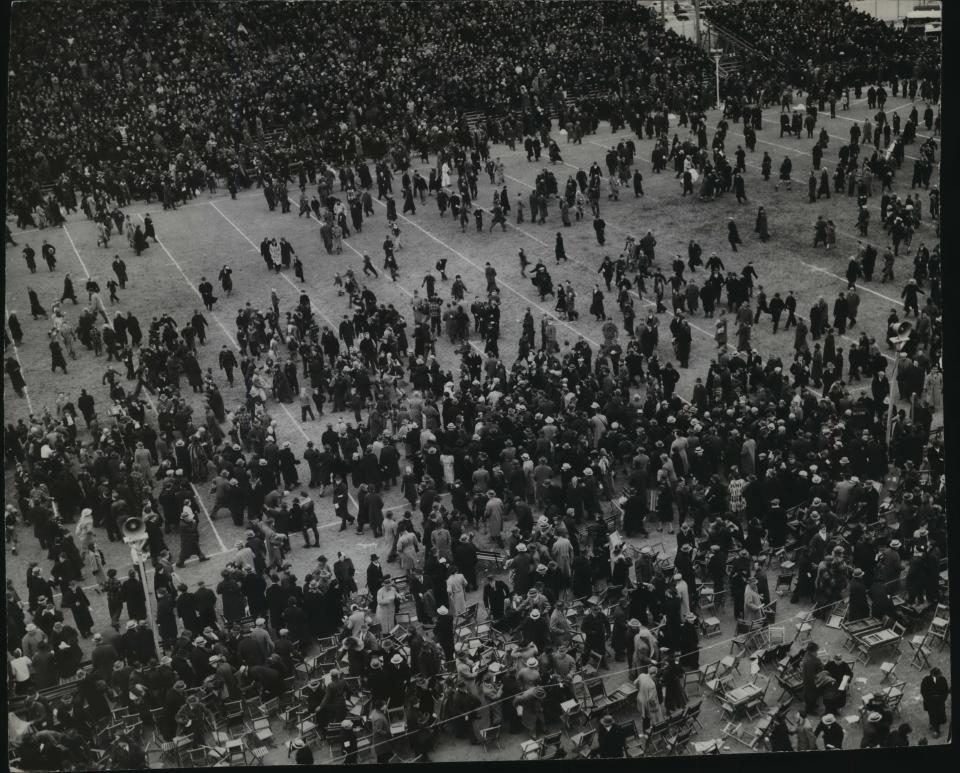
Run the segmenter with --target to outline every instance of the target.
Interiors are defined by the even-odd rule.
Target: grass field
[[[416,216],[401,217],[400,279],[395,283],[382,276],[367,282],[380,302],[394,304],[411,321],[410,298],[439,257],[448,258],[447,275],[461,274],[469,291],[466,303],[485,288],[483,267],[487,260],[497,268],[502,300],[501,355],[508,366],[514,360],[524,310],[553,316],[554,299],[539,305],[534,287],[521,276],[517,252],[523,248],[533,263],[542,256],[556,283],[571,280],[578,292],[579,321],[556,323],[561,347],[581,336],[594,345],[601,340],[599,325],[586,310],[603,255],[618,256],[628,233],[640,238],[649,228],[657,239],[657,259],[667,274],[673,254],[685,256],[689,239],[698,239],[706,257],[716,250],[730,272],[752,260],[768,296],[794,290],[802,317],[821,295],[830,303],[847,286],[843,274],[856,245],[856,201],[844,195],[809,205],[805,188],[814,139],[777,138],[777,107],[764,112],[765,128],[758,133],[757,152],[748,155],[745,178],[748,203],[738,205],[732,193],[710,203],[681,197],[681,185],[671,170],[653,175],[649,161],[652,141],[634,138],[646,196],[634,200],[632,188],[622,188],[619,202],[601,201],[601,213],[607,224],[607,245],[597,245],[590,219],[563,229],[554,199],[546,225],[516,224],[513,209],[508,230],[476,231],[472,222],[464,234],[449,214],[441,220],[434,198],[417,207]],[[60,295],[65,271],[70,271],[83,306],[85,277],[91,275],[105,285],[114,253],[125,259],[130,279],[117,310],[134,309],[146,334],[151,317],[165,310],[182,324],[202,305],[195,289],[203,275],[213,281],[224,262],[234,268],[234,294],[228,299],[220,290],[200,364],[216,373],[228,410],[243,398],[241,379],[233,390],[219,377],[216,354],[222,345],[234,346],[235,314],[247,302],[263,308],[275,287],[285,310],[294,307],[301,287],[290,271],[277,276],[266,271],[258,249],[261,238],[286,236],[304,262],[307,292],[323,322],[334,325],[347,310],[347,298],[337,296],[332,275],[351,267],[361,276],[362,253],[370,253],[379,270],[386,224],[384,206],[345,242],[342,255],[326,256],[315,220],[269,212],[261,192],[253,189],[232,200],[223,193],[202,196],[173,213],[139,203],[126,210],[135,217],[150,212],[160,241],[138,258],[116,234],[109,249],[97,247],[95,226],[80,215],[71,216],[66,228],[14,233],[19,246],[6,248],[6,305],[18,311],[26,335],[18,354],[28,386],[29,405],[5,385],[4,420],[9,422],[54,405],[59,390],[75,399],[82,386],[95,396],[102,417],[109,399],[101,380],[106,364],[79,346],[79,360],[69,362],[70,375],[49,376],[48,322],[29,318],[26,287],[34,286],[47,310]],[[856,339],[861,328],[881,342],[889,309],[900,306],[900,290],[912,270],[912,251],[900,252],[893,284],[862,284],[859,321],[849,334]],[[579,145],[560,144],[565,162],[552,167],[562,191],[568,175],[602,161],[607,148],[628,133],[611,134],[606,123]],[[331,558],[338,550],[350,555],[362,575],[369,551],[386,549],[371,538],[338,533],[329,500],[319,500],[324,553]],[[715,350],[713,322],[700,314],[690,319],[694,332],[690,369],[682,370],[677,393],[689,399],[696,376],[704,377]],[[491,153],[504,161],[511,201],[527,195],[539,170],[550,162],[528,163],[522,151],[494,145]],[[318,439],[326,421],[300,423],[297,404],[268,407],[278,426],[278,441],[291,440],[299,455],[310,438]],[[831,173],[852,121],[861,122],[870,114],[863,99],[835,119],[819,116],[832,138],[824,159]],[[766,357],[776,353],[789,365],[793,351],[794,331],[774,333],[768,316],[753,328],[753,346]],[[243,532],[232,524],[203,519],[200,538],[209,556],[225,552]],[[37,559],[47,566],[32,536],[23,535],[19,556],[7,555],[7,575],[24,595],[26,562]],[[764,149],[770,153],[775,171],[785,154],[795,161],[792,192],[762,181],[759,169]],[[837,224],[837,250],[813,249],[813,223],[822,214]],[[188,582],[217,580],[219,561],[197,566],[192,560],[183,574]],[[771,240],[764,245],[752,232],[756,211],[761,204],[768,212]],[[871,206],[871,237],[881,250],[886,243],[879,226],[879,191],[877,185]],[[41,238],[57,248],[57,271],[49,274],[39,257]],[[726,218],[734,216],[745,244],[732,254],[726,239]],[[667,330],[670,315],[661,315],[660,361],[675,361]],[[123,545],[102,544],[111,565],[125,567],[130,560]],[[437,343],[442,367],[456,371],[457,355],[445,339]],[[552,246],[557,231],[562,230],[569,262],[555,267]],[[19,251],[29,242],[38,253],[38,273],[31,277]],[[894,186],[897,194],[908,194],[913,146]],[[312,565],[314,553],[295,549],[292,558],[300,575]],[[935,243],[934,228],[926,218],[912,245]],[[730,158],[743,138],[736,123],[729,129],[726,152]],[[494,189],[482,174],[478,204],[490,207]],[[636,301],[638,327],[654,305]],[[95,598],[94,620],[106,620],[105,601]],[[893,98],[888,104],[905,116],[911,106]],[[394,490],[385,497],[388,506],[399,506],[400,495]],[[606,311],[616,310],[615,295],[607,294]],[[719,115],[709,113],[710,136]],[[69,322],[76,322],[76,310],[66,307]],[[702,270],[694,275],[700,285],[707,275]],[[449,288],[438,284],[441,296],[449,296]],[[184,396],[200,405],[187,388]],[[870,389],[867,380],[853,387]],[[928,196],[921,197],[926,215]]]

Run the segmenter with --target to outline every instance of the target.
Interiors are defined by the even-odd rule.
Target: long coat
[[[90,603],[82,587],[72,588],[68,586],[63,592],[61,600],[62,607],[70,609],[78,630],[82,633],[87,633],[92,630],[94,623],[89,609]]]
[[[635,681],[638,690],[636,700],[638,710],[642,719],[646,720],[653,725],[663,722],[664,716],[663,709],[660,703],[656,685],[652,677],[645,673],[641,673]]]
[[[458,572],[450,576],[447,580],[447,590],[452,612],[455,616],[465,613],[467,608],[466,599],[466,581],[463,575]]]
[[[946,713],[945,709],[947,697],[950,693],[950,689],[946,679],[942,676],[927,675],[921,682],[920,687],[924,710],[928,712],[930,725],[938,727],[946,722]]]
[[[395,602],[398,594],[392,585],[385,585],[376,592],[377,610],[377,618],[383,633],[387,634],[395,627]]]
[[[503,501],[498,497],[491,497],[486,504],[484,516],[488,527],[491,538],[497,538],[501,536],[503,525]]]

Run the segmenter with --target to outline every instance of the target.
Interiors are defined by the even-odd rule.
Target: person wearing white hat
[[[527,689],[541,683],[540,664],[538,658],[534,656],[530,656],[523,662],[523,666],[517,671],[517,678],[520,683],[522,689]]]
[[[842,749],[843,742],[845,734],[841,725],[833,714],[828,713],[822,716],[820,722],[814,731],[815,736],[823,736],[824,745],[825,749],[830,749],[837,750]]]
[[[522,542],[516,546],[517,554],[506,562],[506,568],[510,569],[514,572],[513,583],[513,590],[515,594],[524,595],[529,590],[531,582],[531,576],[534,572],[535,562],[526,544]]]
[[[296,738],[291,741],[290,745],[291,749],[294,753],[294,760],[297,765],[314,765],[314,759],[312,751],[307,745],[303,738]]]
[[[893,596],[900,590],[900,578],[902,571],[902,560],[899,552],[903,544],[899,540],[893,539],[887,547],[880,550],[877,556],[877,563],[874,573],[874,582],[881,582],[888,595]]]
[[[454,619],[450,614],[449,610],[445,605],[441,605],[436,609],[437,615],[434,631],[434,637],[443,650],[446,660],[453,660],[455,652],[454,641]]]

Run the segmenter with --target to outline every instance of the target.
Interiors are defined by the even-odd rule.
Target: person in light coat
[[[399,555],[401,568],[404,572],[408,573],[414,570],[417,566],[420,547],[420,538],[412,531],[405,531],[397,538],[397,551]]]
[[[661,705],[655,680],[657,671],[656,667],[650,667],[647,673],[640,673],[634,682],[638,689],[636,700],[638,709],[643,723],[644,730],[663,721],[664,713]]]
[[[140,470],[146,480],[150,480],[152,476],[151,469],[151,459],[149,450],[144,446],[143,442],[138,441],[134,453],[133,458],[134,466]]]
[[[765,617],[762,599],[758,591],[758,582],[756,577],[751,577],[747,586],[744,592],[744,618],[748,624],[761,620]]]
[[[503,500],[496,495],[496,492],[491,489],[487,492],[488,500],[485,507],[484,520],[486,521],[490,536],[498,545],[502,546],[503,513],[504,507]]]
[[[385,578],[383,586],[377,591],[377,618],[383,633],[387,635],[395,626],[395,602],[397,598],[397,593],[390,579]]]
[[[682,576],[678,573],[673,575],[674,584],[681,603],[681,617],[690,613],[690,598],[688,584],[683,580]]]
[[[572,544],[566,535],[566,531],[558,528],[557,533],[558,535],[551,549],[551,555],[553,559],[557,564],[559,571],[569,583],[572,571],[572,562],[574,557],[574,553]]]
[[[465,613],[467,607],[466,598],[467,584],[464,575],[454,566],[451,575],[447,578],[446,587],[451,608],[455,617]]]

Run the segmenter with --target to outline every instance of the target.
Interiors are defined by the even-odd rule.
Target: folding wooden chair
[[[925,634],[915,636],[908,642],[914,653],[910,665],[915,668],[922,671],[929,669],[931,664],[929,658],[932,653],[932,648],[929,646],[930,636],[929,631]]]
[[[226,750],[226,756],[223,760],[227,766],[246,766],[248,761],[247,756],[247,749],[242,739],[229,739],[222,745]]]
[[[375,751],[372,740],[372,733],[368,733],[363,735],[358,735],[356,740],[358,759],[358,761],[361,756],[368,761],[375,761]]]
[[[626,754],[628,758],[638,758],[644,756],[646,738],[640,731],[635,721],[631,720],[632,721],[620,723],[619,726],[626,740]]]
[[[387,710],[387,716],[390,727],[391,735],[396,736],[403,735],[406,730],[404,707],[400,707],[392,708]]]
[[[880,682],[882,685],[889,680],[894,679],[896,675],[895,670],[901,659],[902,654],[898,652],[896,657],[893,661],[883,662],[880,664],[879,669],[882,675]]]
[[[948,643],[950,634],[950,611],[947,605],[938,603],[936,608],[928,630],[927,635],[931,641],[938,641],[939,645],[938,649],[941,651],[946,643]]]
[[[892,713],[898,716],[900,715],[900,705],[904,696],[904,690],[906,686],[906,681],[902,681],[893,683],[884,695],[884,702],[888,710]]]
[[[581,669],[581,674],[586,681],[597,677],[599,673],[599,669],[602,662],[602,655],[592,652],[590,652],[587,657],[587,662]]]
[[[646,740],[644,748],[644,755],[664,750],[664,744],[671,727],[671,720],[667,719],[662,722],[651,725],[646,734]]]
[[[699,684],[712,692],[714,689],[714,684],[717,678],[717,673],[719,666],[719,660],[702,665],[697,671]]]
[[[180,767],[188,767],[197,768],[206,767],[210,766],[209,751],[206,747],[198,747],[187,749],[180,751]]]
[[[700,619],[701,634],[705,638],[710,638],[722,635],[720,619],[715,616],[707,616]]]
[[[755,685],[762,688],[762,692],[756,697],[747,702],[744,709],[748,717],[753,718],[759,718],[762,714],[765,703],[765,697],[771,681],[769,677],[757,675],[754,680]]]
[[[319,739],[319,734],[317,726],[310,711],[305,711],[305,713],[298,718],[296,730],[297,735],[305,741],[308,745],[312,742]],[[339,729],[337,733],[339,741]]]
[[[736,655],[729,655],[722,658],[719,662],[717,676],[721,678],[727,676],[735,671],[737,674],[741,674],[739,666],[742,656],[738,654]]]
[[[794,641],[797,642],[809,641],[812,637],[813,625],[813,617],[812,613],[806,613],[800,620],[797,625]]]
[[[666,740],[666,752],[667,756],[680,756],[686,748],[692,735],[692,730],[688,727],[678,731],[671,737]]]
[[[521,748],[521,760],[536,760],[541,759],[544,747],[542,740],[536,739],[531,739],[520,744]]]
[[[685,707],[684,720],[692,724],[696,724],[697,727],[702,729],[703,726],[699,718],[702,707],[702,699],[692,703],[690,703]]]
[[[575,697],[565,701],[560,704],[561,714],[561,719],[563,726],[563,730],[569,738],[573,739],[573,731],[581,728],[589,718],[589,714]]]
[[[699,613],[704,616],[711,615],[716,615],[715,593],[712,584],[705,584],[700,587],[698,595],[698,601]]]
[[[587,684],[587,689],[591,699],[591,708],[589,714],[592,716],[605,712],[612,702],[606,692],[606,688],[602,679],[598,679]]]
[[[588,757],[597,733],[597,728],[586,730],[571,737],[574,747],[571,753],[574,757],[580,758],[584,758]]]
[[[263,761],[268,753],[268,748],[264,746],[253,746],[249,748],[249,756],[250,760],[259,766],[263,766]]]
[[[252,745],[273,745],[274,741],[273,733],[270,724],[269,716],[254,717],[250,722],[245,723],[247,730],[247,734],[251,739]]]
[[[562,732],[556,732],[554,733],[545,735],[542,740],[542,750],[539,759],[553,759],[563,752],[562,739]]]
[[[496,745],[499,751],[502,747],[500,738],[502,725],[494,725],[480,730],[481,741],[484,751],[489,751],[492,744]]]

